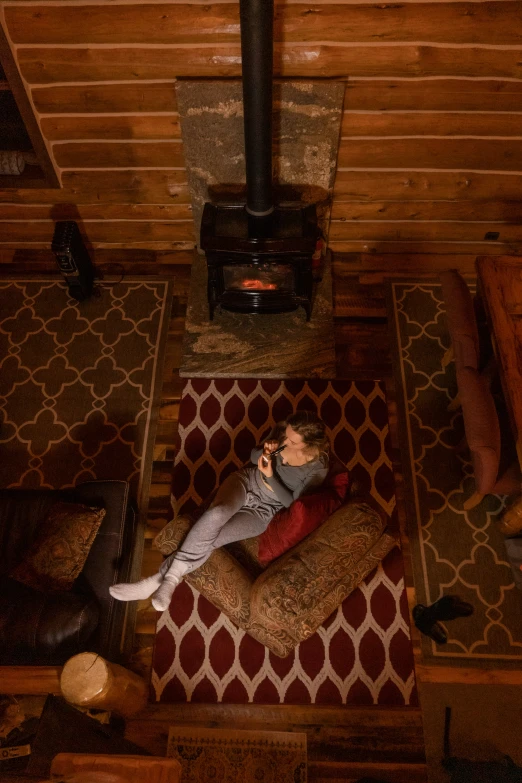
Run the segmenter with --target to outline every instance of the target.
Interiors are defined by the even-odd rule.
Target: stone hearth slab
[[[293,312],[273,315],[232,313],[220,308],[216,310],[213,322],[208,319],[206,259],[195,252],[192,270],[180,375],[184,377],[227,378],[335,378],[335,351],[333,327],[331,267],[330,254],[327,253],[322,281],[316,285],[311,321],[307,323],[304,310],[300,308]]]

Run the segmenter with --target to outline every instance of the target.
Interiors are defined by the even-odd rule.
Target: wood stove
[[[313,257],[318,237],[317,221],[315,205],[300,207],[276,207],[265,225],[267,229],[265,236],[259,229],[263,227],[263,220],[255,220],[254,232],[252,228],[252,217],[247,213],[244,205],[215,205],[207,203],[204,208],[201,227],[201,245],[206,251],[208,275],[208,291],[209,313],[212,321],[216,306],[242,313],[278,313],[292,311],[302,305],[309,321],[311,314],[313,279]]]
[[[205,204],[201,221],[200,245],[207,258],[209,317],[213,319],[215,308],[220,305],[226,309],[244,313],[279,313],[291,311],[303,306],[308,321],[311,317],[313,286],[313,258],[320,236],[315,205],[274,205],[272,187],[272,74],[273,52],[273,0],[240,0],[241,43],[247,204]]]

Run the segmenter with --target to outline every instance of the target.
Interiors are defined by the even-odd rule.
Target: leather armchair
[[[359,500],[350,500],[333,513],[325,523],[296,546],[263,569],[256,560],[257,538],[231,545],[238,558],[227,547],[216,550],[202,566],[186,576],[186,580],[236,624],[280,657],[286,657],[297,644],[311,636],[323,622],[378,564],[397,543],[387,528],[381,513],[367,503]],[[186,516],[180,516],[155,538],[155,545],[167,556],[176,549],[192,525],[192,520]]]

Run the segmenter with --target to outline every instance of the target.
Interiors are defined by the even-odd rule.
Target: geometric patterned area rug
[[[488,494],[478,506],[466,512],[462,505],[474,492],[475,483],[468,453],[456,448],[464,436],[461,411],[450,412],[447,407],[457,394],[454,363],[442,369],[441,360],[450,343],[440,283],[428,281],[391,282],[390,315],[396,338],[395,374],[409,538],[412,547],[414,579],[417,603],[430,604],[445,594],[457,594],[475,607],[473,615],[445,623],[449,642],[440,646],[424,635],[421,639],[424,662],[468,666],[519,668],[522,664],[521,594],[515,587],[510,566],[506,559],[503,536],[498,528],[498,520],[504,506],[504,497]]]
[[[184,580],[177,588],[169,609],[158,620],[153,663],[152,683],[157,701],[215,703],[397,705],[417,704],[401,551],[396,546],[383,561],[310,638],[299,644],[287,658],[281,659],[240,629]],[[179,415],[180,444],[173,476],[173,492],[176,514],[196,509],[230,472],[249,462],[251,449],[262,442],[274,423],[298,409],[316,410],[327,425],[333,452],[348,467],[352,479],[376,500],[396,525],[393,473],[390,460],[387,409],[383,384],[378,381],[276,380],[191,379],[184,388]]]
[[[143,495],[149,485],[156,416],[161,389],[162,364],[170,313],[170,282],[144,278],[99,285],[99,295],[80,303],[70,297],[62,280],[54,278],[3,280],[0,284],[0,441],[3,451],[0,473],[0,487],[63,488],[94,479],[119,479],[129,481],[140,508],[145,507]]]
[[[177,726],[169,729],[167,756],[176,758],[182,766],[182,783],[209,783],[216,781],[225,783],[307,783],[307,735],[301,733],[212,729]]]

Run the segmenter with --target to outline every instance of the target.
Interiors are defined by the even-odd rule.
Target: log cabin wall
[[[275,74],[282,78],[333,79],[346,81],[345,104],[330,236],[332,250],[354,271],[436,269],[454,265],[471,272],[476,254],[522,252],[522,3],[518,0],[487,0],[483,2],[414,2],[379,4],[338,0],[309,3],[276,0]],[[145,0],[49,0],[0,2],[0,19],[62,183],[62,189],[0,190],[0,249],[49,247],[55,219],[77,219],[92,247],[167,252],[170,262],[186,263],[195,240],[175,96],[175,79],[189,77],[222,79],[241,75],[238,2],[149,2]],[[498,241],[485,241],[485,232],[498,232]]]

